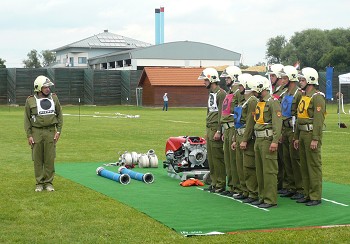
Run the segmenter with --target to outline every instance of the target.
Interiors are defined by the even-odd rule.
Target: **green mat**
[[[96,175],[96,168],[102,166],[111,171],[117,172],[118,167],[106,167],[101,163],[56,163],[56,170],[57,174],[117,200],[142,212],[184,235],[199,235],[223,233],[251,230],[267,230],[285,228],[314,227],[321,227],[337,225],[350,225],[350,186],[341,185],[327,182],[323,182],[323,200],[321,205],[313,207],[308,207],[303,204],[298,204],[291,200],[278,197],[278,208],[261,209],[234,199],[202,191],[201,187],[179,187],[179,181],[168,176],[164,168],[136,168],[132,170],[143,173],[148,172],[154,174],[155,180],[153,184],[148,184],[132,179],[129,185],[123,185],[111,180]]]

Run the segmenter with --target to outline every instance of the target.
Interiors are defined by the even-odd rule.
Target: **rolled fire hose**
[[[129,184],[130,182],[130,176],[127,174],[121,174],[117,173],[107,170],[102,167],[98,167],[96,170],[97,175],[101,176],[105,178],[112,179],[110,180],[116,181],[124,185]]]
[[[125,174],[129,175],[132,179],[137,179],[135,180],[143,181],[145,183],[149,184],[153,183],[154,179],[154,178],[153,174],[149,173],[141,174],[143,173],[136,172],[126,168],[126,167],[123,166],[119,168],[118,171],[121,174]]]

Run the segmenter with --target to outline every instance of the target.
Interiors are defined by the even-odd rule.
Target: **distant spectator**
[[[166,92],[163,96],[163,100],[164,102],[163,107],[163,111],[166,110],[164,111],[168,111],[168,97]]]

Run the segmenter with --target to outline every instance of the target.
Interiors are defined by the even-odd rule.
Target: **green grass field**
[[[318,229],[290,230],[282,230],[271,232],[242,232],[235,235],[226,235],[191,237],[185,237],[134,209],[90,189],[59,176],[55,178],[54,185],[57,191],[51,192],[34,193],[35,183],[30,151],[23,128],[23,107],[0,106],[0,151],[0,187],[1,191],[0,206],[0,243],[144,243],[242,243],[348,243],[350,238],[350,227],[342,227]],[[160,108],[141,108],[130,106],[82,106],[78,118],[79,110],[78,106],[64,106],[63,112],[70,115],[65,116],[62,135],[57,147],[56,163],[73,162],[117,162],[120,153],[126,151],[146,152],[150,149],[154,149],[160,159],[164,159],[164,151],[166,139],[171,136],[186,135],[204,136],[205,130],[204,124],[206,110],[202,108],[172,108],[167,112],[162,112]],[[323,170],[323,179],[326,181],[350,185],[350,155],[349,151],[350,141],[350,129],[339,129],[335,105],[327,105],[326,129],[322,148]],[[116,117],[115,113],[134,115],[140,115],[140,118],[109,118]],[[350,115],[341,115],[341,121],[350,126]],[[349,110],[348,104],[345,111]]]

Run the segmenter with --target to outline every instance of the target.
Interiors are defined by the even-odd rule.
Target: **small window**
[[[87,57],[78,57],[78,63],[81,64],[86,64],[87,62]]]

